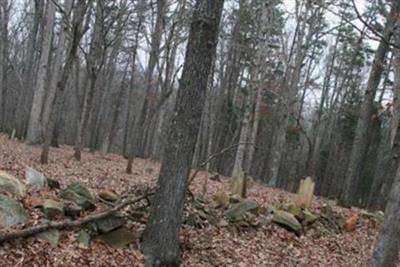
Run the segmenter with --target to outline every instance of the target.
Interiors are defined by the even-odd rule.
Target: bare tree
[[[385,58],[389,48],[389,45],[386,40],[390,40],[392,36],[397,14],[400,10],[400,4],[396,1],[392,4],[391,11],[388,15],[384,35],[384,39],[380,43],[375,54],[374,62],[369,77],[364,99],[361,108],[353,145],[342,195],[341,194],[340,203],[344,205],[350,205],[354,203],[354,193],[357,186],[360,175],[361,167],[367,151],[370,120],[373,110],[373,105],[379,83],[380,83]]]
[[[38,74],[35,67],[38,63],[39,46],[40,44],[39,31],[42,31],[42,24],[44,12],[45,0],[34,0],[34,9],[33,24],[30,30],[28,43],[27,46],[26,65],[25,65],[22,73],[24,82],[23,84],[24,86],[23,91],[18,97],[17,106],[15,114],[15,120],[17,121],[15,129],[16,129],[16,133],[20,138],[25,137],[29,123],[29,119],[31,110],[32,101],[35,89],[35,83],[37,75]]]
[[[49,71],[49,65],[51,64],[49,58],[52,45],[52,40],[55,16],[56,6],[53,1],[47,1],[45,15],[44,13],[45,20],[43,30],[43,41],[41,50],[41,54],[39,62],[39,66],[36,84],[36,89],[34,95],[30,116],[28,130],[26,138],[28,142],[33,143],[38,143],[40,140],[40,136],[42,131],[41,122],[41,117],[44,104],[46,96],[46,89]]]
[[[85,92],[82,110],[82,113],[78,122],[76,141],[74,148],[74,156],[76,160],[81,160],[81,152],[83,139],[86,127],[88,123],[90,112],[92,108],[98,75],[103,65],[104,61],[104,49],[105,49],[102,36],[104,24],[104,1],[99,1],[96,6],[95,16],[95,20],[94,24],[89,52],[87,56],[87,73],[88,87],[84,88]]]
[[[397,169],[393,184],[390,191],[390,194],[386,208],[384,222],[381,227],[380,231],[373,255],[369,264],[370,267],[391,266],[396,266],[399,258],[400,242],[400,224],[398,223],[400,219],[400,163],[398,158],[400,137],[400,131],[396,128],[397,131],[391,131],[391,133],[395,132],[395,138],[390,140],[390,143],[394,145],[393,147],[392,160],[397,164]],[[400,49],[395,47],[395,59],[396,63],[395,70],[395,87],[398,88],[400,83],[399,63],[400,57]],[[396,44],[400,45],[400,30],[397,29],[394,36]]]
[[[48,108],[51,110],[47,125],[44,134],[44,141],[40,160],[42,164],[47,164],[51,141],[62,102],[62,98],[65,87],[71,73],[72,68],[76,59],[77,52],[79,45],[81,39],[84,33],[85,29],[82,27],[85,16],[89,6],[90,6],[93,1],[90,0],[86,1],[80,1],[75,8],[73,18],[71,24],[71,32],[72,38],[69,45],[65,63],[61,71],[60,79],[57,83],[57,88],[54,103],[47,103],[53,107]]]
[[[7,54],[8,32],[8,19],[9,5],[7,0],[2,0],[0,3],[0,131],[3,130],[4,124],[4,115],[6,112],[5,107],[5,103],[6,77],[6,73],[7,69],[6,68],[8,64],[7,61]]]
[[[158,181],[157,190],[154,197],[149,219],[143,237],[143,244],[142,248],[147,262],[150,266],[180,266],[179,236],[188,177],[192,161],[204,103],[208,79],[216,50],[219,24],[223,6],[223,0],[200,0],[196,2],[191,26],[182,78],[178,94],[174,117],[169,128],[168,140]]]

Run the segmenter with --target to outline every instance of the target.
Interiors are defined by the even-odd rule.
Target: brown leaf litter
[[[252,230],[236,231],[228,227],[221,227],[206,225],[202,228],[184,225],[181,234],[183,253],[183,266],[234,266],[238,267],[253,266],[366,266],[372,252],[379,225],[373,219],[359,219],[356,226],[352,225],[352,231],[336,234],[324,235],[314,229],[309,229],[299,237],[274,224]],[[156,181],[160,165],[149,160],[135,159],[132,175],[125,174],[126,161],[120,155],[83,152],[81,163],[72,159],[73,151],[71,147],[52,148],[48,165],[39,164],[40,147],[27,145],[17,141],[12,141],[0,134],[0,168],[23,180],[25,170],[27,166],[35,168],[49,178],[54,178],[59,181],[62,189],[75,180],[82,182],[89,188],[97,192],[110,191],[121,196],[127,195],[137,186],[153,186]],[[76,231],[63,231],[58,247],[54,248],[46,241],[34,237],[7,243],[0,246],[0,266],[143,266],[143,257],[139,249],[139,236],[145,225],[139,221],[129,224],[129,229],[138,234],[137,241],[125,248],[116,249],[107,245],[101,240],[94,240],[89,248],[81,247],[76,238]],[[294,202],[295,195],[256,183],[247,192],[248,197],[265,206],[278,206]],[[317,197],[310,209],[317,210],[328,204],[336,211],[348,217],[360,212],[355,207],[351,210],[339,207],[332,201]],[[229,178],[222,178],[221,181],[208,180],[208,198],[219,192],[229,190]],[[200,194],[205,173],[200,172],[190,187],[193,192]],[[30,207],[35,205],[35,198],[25,199],[24,206]],[[40,215],[32,213],[30,225],[35,224]]]

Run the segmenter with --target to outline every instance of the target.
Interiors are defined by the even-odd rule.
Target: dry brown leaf
[[[350,232],[354,231],[356,228],[359,218],[359,214],[357,213],[353,214],[353,215],[346,219],[343,227],[345,231]]]

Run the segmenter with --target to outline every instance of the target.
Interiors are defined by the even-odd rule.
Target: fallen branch
[[[133,198],[129,198],[123,201],[119,204],[112,208],[98,213],[92,214],[77,220],[50,221],[46,223],[41,224],[23,229],[19,230],[5,231],[0,232],[0,244],[15,239],[22,238],[26,238],[46,231],[51,229],[64,230],[68,230],[80,227],[84,225],[98,220],[103,219],[113,214],[127,206],[134,204],[149,197],[149,196],[153,194],[152,192],[144,195],[140,197]]]
[[[247,143],[237,143],[229,146],[223,149],[222,150],[211,155],[203,162],[197,167],[194,173],[190,176],[188,184],[190,186],[196,176],[200,171],[202,167],[206,166],[210,161],[219,156],[240,145],[245,144],[253,145],[253,143],[245,142]]]

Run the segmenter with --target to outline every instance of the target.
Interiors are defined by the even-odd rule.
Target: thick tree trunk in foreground
[[[353,196],[354,197],[357,187],[363,161],[367,152],[369,131],[373,109],[373,105],[377,90],[384,68],[385,59],[389,46],[386,41],[382,40],[377,49],[368,82],[365,97],[361,106],[360,115],[357,126],[349,164],[347,170],[347,175],[345,179],[342,194],[340,198],[340,205],[351,206],[354,202]],[[393,6],[387,20],[384,36],[385,40],[390,40],[393,33],[393,24],[400,7],[400,3],[394,2]]]
[[[381,228],[380,232],[373,256],[370,263],[369,267],[394,267],[398,261],[399,255],[399,251],[400,229],[399,225],[400,215],[400,173],[399,175],[400,170],[398,170],[396,181],[393,187],[390,199],[385,212],[385,222]]]
[[[147,263],[151,266],[180,266],[179,236],[188,178],[192,161],[204,104],[208,78],[216,50],[218,29],[223,6],[223,0],[198,0],[196,3],[190,32],[182,78],[178,94],[174,117],[169,127],[168,139],[153,204],[151,208],[149,220],[143,236],[143,244],[142,248]]]
[[[393,110],[390,118],[382,122],[383,126],[383,130],[382,130],[378,157],[373,181],[370,189],[368,201],[368,207],[371,209],[383,209],[385,201],[388,190],[385,190],[385,184],[389,181],[388,176],[392,174],[391,170],[394,169],[390,166],[395,166],[392,157],[397,153],[398,147],[394,147],[396,134],[398,130],[400,115],[400,49],[394,48],[393,55],[394,53],[394,60],[395,64],[393,64],[394,79],[393,96]],[[400,44],[400,32],[397,30],[394,37],[397,44]]]
[[[399,225],[400,217],[400,165],[397,170],[395,181],[393,185],[385,212],[385,219],[380,231],[373,255],[370,262],[369,267],[393,267],[397,266],[399,256],[400,242],[400,223]]]

